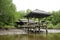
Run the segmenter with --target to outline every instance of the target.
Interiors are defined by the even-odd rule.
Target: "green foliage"
[[[48,28],[60,28],[60,10],[58,11],[53,11],[51,16],[46,19],[50,21],[49,25],[48,23]]]
[[[52,24],[56,25],[56,24],[60,23],[60,11],[56,11],[58,12],[52,12],[53,16],[52,21],[51,19]]]
[[[19,11],[15,13],[15,21],[19,21],[17,20],[24,18],[25,14],[26,15],[25,11]]]
[[[15,8],[16,10],[14,3],[13,5],[12,0],[0,0],[0,24],[3,25],[9,25],[13,23],[15,19],[14,16],[16,11]]]
[[[15,13],[15,20],[18,21],[20,19],[24,19],[24,16],[30,12],[32,10],[28,9],[26,11],[22,10],[23,11],[19,11]]]
[[[60,28],[60,24],[59,22],[56,26],[55,24],[55,28]]]
[[[16,9],[15,5],[12,3],[12,0],[0,0],[0,27],[2,27],[6,25],[14,25],[15,20],[16,21],[18,21],[18,19],[20,19],[24,17],[25,14],[26,16],[26,12],[27,14],[30,10],[28,8],[27,12],[23,11],[21,11],[17,12]]]
[[[48,23],[48,28],[54,28],[54,25],[50,23],[49,25]]]
[[[25,11],[21,11],[17,12],[20,13],[20,20],[22,17],[23,19],[26,14]]]
[[[1,29],[3,25],[3,28],[5,24],[2,22],[0,22],[0,27]]]

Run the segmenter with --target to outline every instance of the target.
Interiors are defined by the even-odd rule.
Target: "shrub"
[[[60,24],[59,22],[56,26],[55,24],[55,28],[60,28]]]
[[[54,25],[50,23],[49,25],[48,23],[48,28],[54,28]]]
[[[5,24],[2,22],[0,22],[0,28],[3,28]]]

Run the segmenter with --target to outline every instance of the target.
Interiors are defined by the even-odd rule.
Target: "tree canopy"
[[[2,24],[4,24],[8,25],[14,22],[14,15],[16,11],[16,7],[15,6],[12,2],[12,0],[0,0],[0,24],[2,21]]]

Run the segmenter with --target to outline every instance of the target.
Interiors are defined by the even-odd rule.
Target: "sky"
[[[55,11],[60,10],[60,0],[13,0],[13,2],[16,6],[17,11],[30,9],[33,10],[37,9],[47,11],[47,12],[51,11]]]

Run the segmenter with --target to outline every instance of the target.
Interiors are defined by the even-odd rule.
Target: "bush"
[[[5,24],[4,28],[16,28],[14,26],[6,25]]]
[[[0,22],[0,28],[14,28],[14,25],[12,24],[8,25],[4,24],[6,23]]]
[[[59,22],[56,26],[55,24],[55,28],[60,28],[60,24]]]
[[[2,22],[0,22],[0,28],[3,28],[5,24]]]
[[[48,28],[54,28],[54,25],[50,23],[49,25],[48,23]]]

